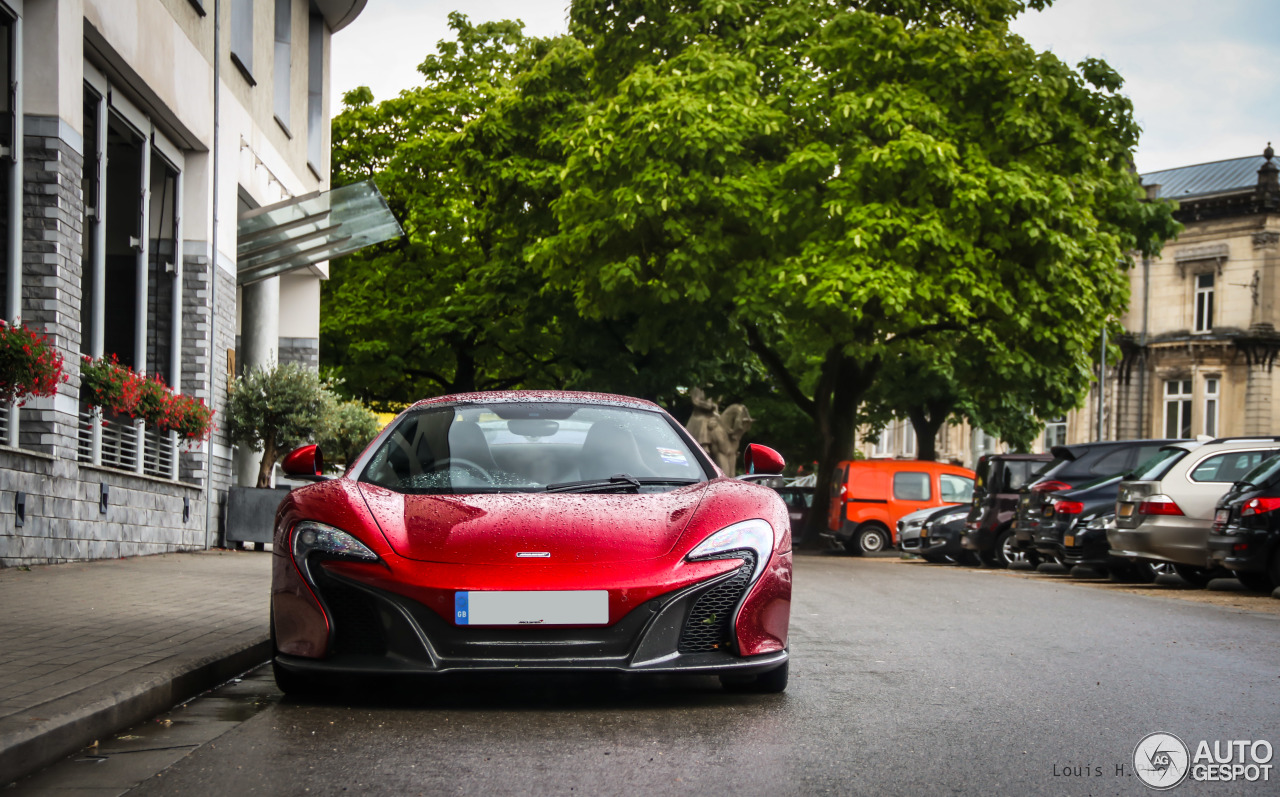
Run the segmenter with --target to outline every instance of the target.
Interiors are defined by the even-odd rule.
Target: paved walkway
[[[271,554],[245,551],[213,551],[0,570],[0,787],[112,731],[140,721],[269,658],[268,611]]]

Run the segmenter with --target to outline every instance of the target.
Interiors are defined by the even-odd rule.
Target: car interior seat
[[[581,479],[606,479],[614,475],[625,473],[634,476],[652,476],[651,470],[644,464],[633,435],[617,424],[597,423],[592,426],[585,437],[579,456],[579,470]]]

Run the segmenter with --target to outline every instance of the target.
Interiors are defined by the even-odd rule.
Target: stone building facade
[[[1097,382],[1078,409],[1049,422],[1032,450],[1047,450],[1051,445],[1104,440],[1280,434],[1280,372],[1274,368],[1280,345],[1280,171],[1269,143],[1263,154],[1141,175],[1150,197],[1177,201],[1175,216],[1185,227],[1177,239],[1166,243],[1158,259],[1136,258],[1130,272],[1130,308],[1120,320],[1127,333],[1116,343],[1122,353],[1118,363],[1109,363],[1101,392],[1104,410],[1099,428]],[[1002,442],[965,424],[942,428],[937,439],[938,458],[972,466],[982,454],[1006,450]],[[879,441],[859,441],[865,456],[913,457],[917,448],[910,425],[904,420],[893,423]]]
[[[253,326],[260,357],[317,364],[319,287],[328,265],[319,261],[251,284],[245,283],[238,220],[244,211],[320,194],[329,188],[328,59],[331,35],[360,14],[366,0],[0,0],[0,85],[13,87],[0,102],[0,302],[4,318],[46,334],[63,356],[68,379],[55,397],[0,407],[0,567],[204,548],[219,542],[221,510],[234,475],[233,450],[222,428],[208,442],[183,446],[174,435],[125,418],[104,417],[80,396],[80,357],[111,357],[211,405],[220,421],[242,326]],[[255,312],[242,309],[253,292]]]

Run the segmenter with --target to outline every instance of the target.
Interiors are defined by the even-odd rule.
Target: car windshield
[[[445,494],[508,492],[566,492],[602,490],[636,492],[664,491],[709,478],[704,466],[666,416],[658,412],[612,406],[547,402],[500,403],[427,407],[404,415],[381,441],[359,480],[404,493]]]
[[[1240,478],[1240,482],[1251,486],[1260,487],[1264,486],[1276,479],[1280,474],[1280,457],[1273,457],[1265,460]]]
[[[1140,464],[1124,478],[1130,480],[1160,480],[1174,464],[1188,453],[1185,449],[1175,447],[1162,449]]]

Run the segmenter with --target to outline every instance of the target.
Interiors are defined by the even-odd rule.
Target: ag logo
[[[1158,732],[1147,735],[1135,747],[1133,758],[1135,771],[1144,784],[1156,790],[1165,790],[1173,788],[1185,780],[1189,771],[1189,751],[1185,744],[1176,736],[1166,733]]]

